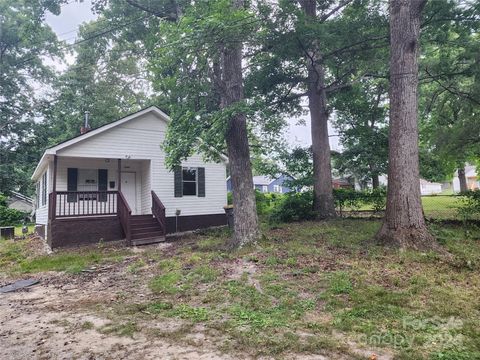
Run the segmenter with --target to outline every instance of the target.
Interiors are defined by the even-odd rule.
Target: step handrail
[[[121,191],[118,191],[117,211],[120,222],[125,233],[126,239],[128,244],[130,245],[131,241],[131,209],[129,205]]]
[[[164,234],[166,234],[166,214],[165,207],[154,191],[152,189],[151,193],[152,197],[152,213],[157,221],[161,227]]]

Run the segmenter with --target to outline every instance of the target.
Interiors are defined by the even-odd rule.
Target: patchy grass
[[[322,354],[331,359],[340,353],[349,358],[366,358],[365,353],[358,355],[358,349],[364,348],[367,353],[391,352],[397,359],[480,359],[480,305],[480,229],[432,224],[431,230],[438,240],[453,256],[448,260],[437,254],[388,249],[375,245],[371,240],[381,224],[375,220],[340,220],[325,222],[309,222],[263,226],[264,238],[256,245],[233,252],[227,252],[224,245],[229,234],[224,230],[207,231],[179,240],[167,252],[148,248],[137,256],[136,261],[125,265],[125,275],[149,289],[143,297],[133,299],[132,294],[126,294],[107,304],[98,306],[97,310],[106,313],[113,322],[97,331],[122,336],[132,336],[139,332],[180,342],[187,342],[190,334],[200,327],[215,338],[215,343],[222,351],[277,358],[303,353]],[[85,252],[72,250],[46,258],[29,258],[21,244],[5,246],[0,245],[1,260],[8,268],[19,262],[20,269],[32,271],[43,269],[66,269],[66,264],[79,268],[102,262],[112,261],[120,252],[107,249]],[[157,325],[173,320],[181,325],[170,331]]]
[[[116,249],[109,247],[105,247],[90,248],[71,250],[61,250],[60,252],[49,255],[38,255],[32,245],[35,239],[29,239],[20,241],[0,240],[0,271],[5,274],[28,273],[33,273],[49,271],[65,271],[71,273],[78,273],[91,266],[119,261],[129,254],[131,250],[125,249]]]
[[[14,233],[15,236],[19,236],[20,237],[24,235],[22,232],[23,225],[18,225],[20,226],[15,226]],[[28,229],[27,235],[33,234],[35,230],[35,225],[33,224],[29,224],[31,225],[27,225]]]

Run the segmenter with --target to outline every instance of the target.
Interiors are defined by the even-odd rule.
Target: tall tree
[[[307,102],[310,112],[314,175],[314,206],[319,218],[327,218],[335,216],[332,189],[331,160],[328,136],[328,119],[332,110],[329,99],[335,91],[347,87],[370,72],[369,67],[360,64],[374,64],[379,58],[372,55],[373,50],[387,45],[386,22],[378,1],[338,1],[298,0],[300,1],[282,1],[266,7],[264,11],[268,16],[266,22],[267,31],[262,39],[262,45],[253,56],[257,57],[259,66],[250,73],[248,84],[248,88],[263,95],[266,103],[272,108],[277,109],[281,114],[296,115],[302,112],[303,102]],[[352,39],[351,33],[356,33],[356,38]]]
[[[225,135],[230,166],[230,174],[232,182],[232,187],[234,210],[234,234],[231,245],[233,247],[239,247],[256,241],[259,236],[258,222],[256,208],[253,179],[251,166],[246,117],[242,111],[236,111],[229,116]],[[222,90],[220,98],[220,108],[224,110],[241,103],[244,99],[242,68],[242,41],[235,41],[222,44],[220,68],[219,90]],[[233,11],[243,10],[244,5],[243,0],[231,0]]]
[[[427,0],[389,0],[390,20],[390,112],[388,181],[386,213],[382,226],[377,235],[377,239],[384,244],[398,246],[403,248],[430,249],[436,246],[435,240],[429,233],[424,219],[420,194],[419,168],[417,96],[418,78],[418,62],[421,15]]]
[[[327,96],[326,89],[325,70],[322,64],[322,53],[320,47],[319,40],[313,42],[311,49],[305,52],[307,72],[307,88],[308,104],[310,112],[314,178],[314,199],[313,206],[315,210],[320,218],[328,218],[336,216],[332,188],[332,180],[331,161],[328,128],[329,111],[327,107]],[[317,0],[302,0],[302,7],[305,13],[307,22],[317,22]]]
[[[169,109],[172,120],[164,145],[169,155],[168,162],[170,166],[174,166],[197,150],[202,152],[208,157],[215,158],[217,154],[212,149],[225,149],[228,154],[233,196],[234,214],[234,232],[229,246],[235,248],[257,241],[259,232],[250,159],[249,138],[251,132],[247,123],[247,116],[252,117],[255,105],[248,106],[244,96],[242,68],[243,44],[253,36],[259,21],[251,10],[240,0],[197,2],[185,7],[179,20],[173,25],[165,22],[160,29],[161,39],[158,44],[160,50],[151,64],[151,68],[155,75],[154,83],[155,89],[166,96],[170,104]]]
[[[333,123],[339,134],[342,147],[342,153],[335,157],[335,167],[341,174],[352,175],[361,183],[371,183],[373,188],[379,188],[379,176],[385,174],[387,169],[388,147],[388,128],[387,105],[386,101],[387,89],[386,81],[382,79],[364,79],[350,88],[340,92],[334,97],[333,102],[337,116]]]
[[[45,103],[45,95],[34,88],[48,88],[55,76],[52,70],[43,62],[44,58],[59,58],[61,54],[56,36],[50,27],[43,21],[47,11],[58,14],[60,10],[60,4],[64,1],[16,0],[0,0],[0,191],[5,192],[16,189],[26,193],[31,192],[29,180],[29,165],[25,153],[20,148],[24,144],[30,142],[35,135],[35,119],[40,117]]]

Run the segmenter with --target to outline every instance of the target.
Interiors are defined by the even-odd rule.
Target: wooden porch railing
[[[49,194],[49,218],[52,219],[63,217],[91,216],[112,215],[117,215],[118,191],[78,191],[74,192],[70,191],[57,191]]]
[[[152,189],[151,193],[152,197],[152,213],[157,221],[160,225],[161,226],[164,233],[165,235],[166,233],[166,218],[165,207],[154,191]]]
[[[132,212],[128,204],[121,191],[118,192],[117,210],[118,216],[126,237],[127,242],[130,246],[131,240],[131,212]]]

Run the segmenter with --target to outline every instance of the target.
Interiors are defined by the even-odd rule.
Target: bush
[[[4,195],[0,194],[0,226],[13,226],[22,223],[28,214],[18,210],[8,208],[6,198]]]
[[[272,193],[263,193],[258,190],[255,190],[255,195],[257,214],[260,215],[265,215],[271,212],[277,202],[281,200],[283,196],[282,194]],[[233,205],[233,196],[231,191],[227,195],[227,200],[229,205]]]
[[[480,216],[480,190],[476,190],[472,191],[468,191],[462,194],[460,200],[460,204],[458,208],[458,212],[460,217],[465,221],[476,218]]]
[[[309,191],[309,192],[296,193],[292,192],[283,195],[283,199],[275,206],[271,214],[270,219],[271,222],[288,222],[304,220],[310,220],[315,218],[315,213],[313,210],[313,192]]]
[[[386,189],[382,188],[378,188],[372,190],[356,191],[352,189],[334,189],[334,199],[336,207],[340,209],[340,211],[346,208],[349,208],[353,210],[357,210],[363,206],[371,206],[374,211],[378,212],[384,210],[386,205]]]

